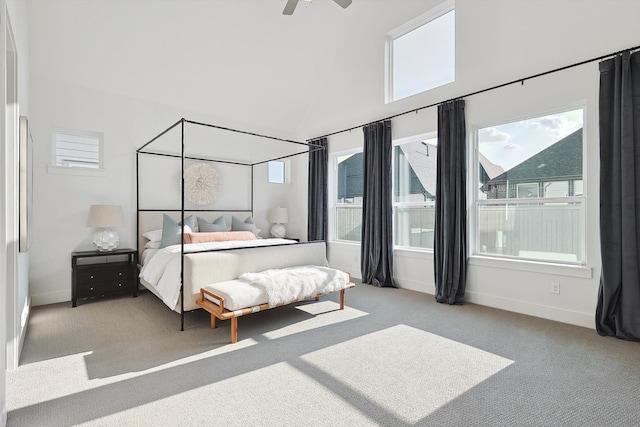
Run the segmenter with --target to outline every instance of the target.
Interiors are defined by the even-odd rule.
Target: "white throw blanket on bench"
[[[325,267],[315,266],[301,266],[281,269],[272,269],[257,273],[243,273],[240,278],[262,286],[266,289],[269,299],[269,306],[274,307],[280,304],[286,304],[296,300],[302,300],[323,293],[334,292],[346,288],[349,282],[349,275],[341,271]]]

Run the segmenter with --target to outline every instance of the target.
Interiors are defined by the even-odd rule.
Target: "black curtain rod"
[[[205,123],[182,119],[187,123],[208,127],[214,128],[231,132],[239,133],[258,137],[290,143],[308,146],[309,145],[314,145],[314,143],[308,142],[301,142],[282,138],[265,135],[246,131],[239,130],[221,126]]]
[[[311,141],[358,129],[370,124],[381,121],[388,120],[404,115],[412,113],[416,113],[421,110],[433,107],[451,101],[468,97],[490,91],[518,83],[524,84],[525,81],[550,74],[579,66],[589,63],[602,60],[613,57],[628,51],[634,51],[640,49],[640,45],[634,47],[615,52],[579,62],[526,77],[518,79],[505,83],[473,92],[460,96],[420,107],[403,112],[381,119],[327,134],[322,136],[309,139],[306,141]]]

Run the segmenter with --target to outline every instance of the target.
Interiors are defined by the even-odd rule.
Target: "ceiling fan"
[[[292,15],[299,1],[300,0],[287,0],[287,2],[283,11],[284,16],[285,15]],[[341,7],[346,9],[352,2],[352,0],[332,0],[336,3],[341,6]],[[311,0],[302,0],[304,1],[311,2]]]

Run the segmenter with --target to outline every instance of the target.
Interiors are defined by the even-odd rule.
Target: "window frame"
[[[51,143],[51,161],[48,167],[48,172],[54,174],[82,175],[87,176],[102,176],[106,175],[104,164],[104,134],[100,132],[76,130],[72,130],[61,128],[54,128],[51,134],[52,138]],[[76,166],[57,165],[57,158],[58,142],[57,135],[64,135],[96,138],[98,141],[98,168]]]
[[[328,227],[329,233],[328,237],[331,242],[359,245],[361,244],[361,240],[356,241],[352,240],[339,239],[337,231],[337,210],[339,207],[352,206],[358,206],[362,208],[362,203],[338,203],[337,198],[338,200],[338,159],[343,156],[352,155],[359,153],[363,153],[365,147],[358,147],[328,154],[329,156],[329,168],[330,168],[328,176],[329,196],[329,200],[328,207],[329,211],[328,220]]]
[[[426,12],[387,33],[385,37],[385,102],[386,104],[401,100],[455,82],[456,69],[455,60],[455,17],[454,20],[454,55],[453,80],[449,82],[422,90],[418,92],[398,98],[394,95],[394,51],[393,46],[395,40],[445,15],[450,12],[455,12],[455,0],[447,0],[432,8]]]
[[[473,142],[469,148],[467,170],[471,172],[467,177],[469,194],[467,197],[469,206],[468,211],[468,245],[470,258],[493,260],[500,262],[508,261],[527,264],[555,266],[562,267],[583,268],[588,265],[587,242],[587,199],[586,195],[587,159],[587,136],[586,132],[587,120],[587,110],[586,101],[551,110],[532,112],[527,114],[479,124],[472,126],[467,139]],[[582,109],[582,179],[580,180],[583,190],[580,195],[561,197],[545,197],[543,193],[536,198],[521,198],[483,199],[479,198],[477,185],[480,171],[479,164],[479,131],[489,127],[496,127],[508,124],[569,112]],[[479,247],[480,243],[479,234],[480,230],[479,217],[480,206],[495,205],[512,205],[517,204],[528,205],[536,202],[542,204],[580,202],[580,220],[582,224],[580,250],[582,259],[575,261],[539,258],[482,252]]]
[[[395,180],[397,175],[395,170],[396,160],[396,152],[395,148],[401,145],[425,140],[436,139],[437,141],[437,131],[434,131],[425,133],[402,138],[394,140],[392,144],[394,149],[392,152],[392,191],[394,191],[396,183]],[[414,207],[431,206],[435,209],[435,200],[431,201],[414,201],[400,202],[393,200],[392,203],[393,226],[394,240],[396,235],[396,212],[397,208],[405,207],[410,208]],[[434,248],[427,248],[412,246],[396,245],[394,241],[393,245],[395,251],[397,249],[407,251],[426,252],[433,253]]]

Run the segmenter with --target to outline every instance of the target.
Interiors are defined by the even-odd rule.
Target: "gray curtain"
[[[309,147],[308,184],[308,232],[307,237],[308,241],[321,240],[326,241],[327,237],[328,212],[327,207],[328,195],[327,197],[328,185],[327,175],[328,159],[327,138],[321,138],[310,142],[313,144],[324,148],[319,149],[313,146]]]
[[[395,287],[393,276],[393,249],[392,216],[392,143],[391,120],[369,124],[363,127],[364,136],[363,159],[363,201],[361,247],[361,266],[362,282],[382,287]]]
[[[602,267],[596,315],[596,329],[599,334],[630,340],[640,341],[640,253],[638,249],[640,224],[640,52],[633,53],[627,52],[600,63],[600,231]]]
[[[466,146],[465,100],[455,100],[438,105],[438,138],[434,241],[435,297],[438,302],[452,304],[463,304],[466,285],[467,252],[466,243]]]

